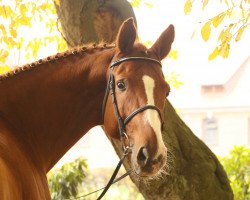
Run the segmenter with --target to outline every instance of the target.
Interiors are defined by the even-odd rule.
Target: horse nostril
[[[144,166],[146,165],[149,157],[147,149],[144,147],[142,147],[139,151],[137,156],[138,164],[143,167]]]

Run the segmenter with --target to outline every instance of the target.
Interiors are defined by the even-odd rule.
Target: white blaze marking
[[[158,150],[165,146],[164,145],[161,132],[161,123],[158,112],[155,110],[151,109],[147,109],[145,112],[145,116],[146,120],[150,125],[154,131],[155,132],[158,144]],[[150,105],[155,105],[154,97],[154,93],[155,83],[154,79],[149,76],[145,75],[142,78],[144,84],[146,96],[147,98],[147,104]]]

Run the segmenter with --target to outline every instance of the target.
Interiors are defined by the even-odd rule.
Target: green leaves
[[[78,193],[78,188],[83,182],[85,178],[86,177],[85,172],[87,169],[86,159],[77,159],[71,163],[67,163],[63,165],[60,169],[53,170],[48,173],[47,176],[50,190],[52,199],[54,200],[63,199],[67,199],[72,197],[76,197]]]
[[[243,146],[236,146],[230,151],[230,155],[227,157],[221,158],[220,160],[224,167],[230,180],[230,183],[234,193],[235,197],[236,200],[245,200],[250,199],[250,149]]]

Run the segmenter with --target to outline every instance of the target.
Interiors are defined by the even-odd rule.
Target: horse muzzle
[[[157,176],[158,172],[165,166],[167,159],[167,149],[165,148],[159,153],[155,156],[150,156],[149,150],[145,147],[141,147],[138,151],[132,151],[131,159],[132,167],[136,175],[140,176],[138,177],[147,178]]]

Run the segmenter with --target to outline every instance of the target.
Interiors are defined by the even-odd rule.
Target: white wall
[[[249,128],[248,121],[250,117],[250,110],[243,111],[245,110],[235,110],[213,111],[212,110],[208,111],[196,111],[190,112],[180,111],[181,117],[185,122],[198,137],[203,140],[202,125],[203,119],[205,119],[208,114],[212,113],[213,117],[217,119],[218,125],[218,144],[209,146],[214,153],[218,155],[227,155],[229,151],[233,148],[234,145],[249,145],[248,140]]]

